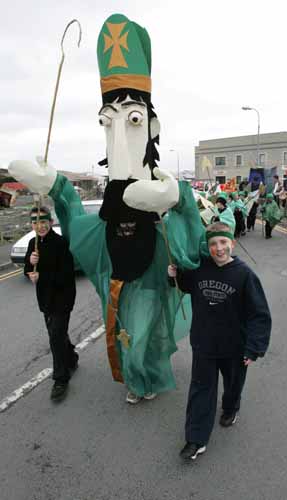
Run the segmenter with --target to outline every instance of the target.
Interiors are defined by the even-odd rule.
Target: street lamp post
[[[260,136],[260,115],[258,110],[254,108],[248,106],[244,106],[243,105],[242,110],[246,111],[251,110],[255,111],[257,114],[258,123],[257,136],[257,167],[261,166],[260,165],[260,140],[259,142]]]
[[[178,151],[174,149],[172,149],[168,150],[171,152],[175,152],[177,156],[177,166],[178,180],[179,180],[180,171],[179,164],[179,155]]]

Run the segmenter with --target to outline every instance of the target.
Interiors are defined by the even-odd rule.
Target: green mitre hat
[[[146,30],[137,24],[131,21],[122,14],[113,14],[105,21],[98,38],[97,53],[98,63],[101,79],[101,88],[102,94],[116,89],[129,88],[151,93],[151,44],[149,36]]]
[[[268,193],[266,196],[266,199],[274,199],[273,194],[272,193]]]

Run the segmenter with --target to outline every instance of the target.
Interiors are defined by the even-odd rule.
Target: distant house
[[[73,185],[88,191],[94,188],[98,183],[97,179],[93,176],[88,174],[82,173],[78,173],[67,171],[60,171],[59,169],[58,173],[64,175]]]
[[[4,189],[14,191],[19,191],[19,192],[23,191],[27,191],[27,187],[23,184],[19,182],[5,182],[1,185],[0,189]]]
[[[9,208],[11,203],[12,197],[13,199],[13,195],[12,193],[0,188],[0,207]]]
[[[0,207],[8,208],[15,202],[17,195],[18,192],[25,192],[27,191],[27,187],[23,184],[18,182],[4,182],[0,187]]]

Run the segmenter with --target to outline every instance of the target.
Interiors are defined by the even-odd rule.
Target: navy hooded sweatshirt
[[[198,269],[192,270],[177,270],[177,278],[179,287],[183,292],[191,294],[192,309],[193,313],[190,334],[192,348],[198,356],[214,358],[219,358],[245,356],[255,361],[258,356],[263,357],[268,347],[271,330],[271,316],[265,295],[260,281],[254,272],[242,261],[238,257],[234,257],[232,262],[220,267],[210,258],[204,259]]]

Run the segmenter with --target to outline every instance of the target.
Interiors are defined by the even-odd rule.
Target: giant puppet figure
[[[175,384],[170,358],[176,350],[176,341],[184,334],[188,333],[190,318],[184,321],[181,315],[180,298],[176,290],[168,285],[167,277],[168,255],[160,217],[163,216],[173,262],[187,268],[198,267],[200,241],[204,231],[195,200],[187,183],[179,183],[168,173],[157,168],[158,153],[155,145],[159,139],[159,123],[151,102],[151,44],[147,31],[121,14],[109,16],[103,26],[98,39],[98,60],[101,78],[102,105],[99,111],[99,121],[106,133],[107,159],[102,162],[107,164],[109,180],[99,214],[86,215],[79,198],[72,185],[50,165],[38,159],[38,165],[23,161],[12,162],[9,169],[12,175],[22,181],[34,191],[51,196],[65,237],[69,240],[71,253],[94,285],[101,299],[106,332],[108,356],[114,380],[125,383],[128,390],[127,402],[138,402],[141,398],[152,399],[155,394],[175,388]]]

